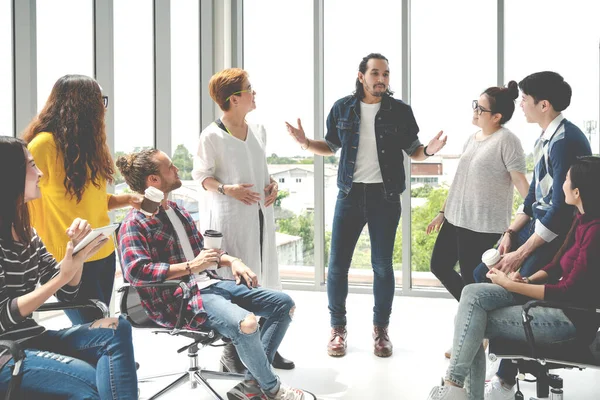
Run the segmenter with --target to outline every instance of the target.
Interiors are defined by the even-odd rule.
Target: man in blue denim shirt
[[[375,302],[373,323],[374,353],[380,357],[388,357],[392,355],[393,348],[387,332],[394,294],[395,282],[392,260],[395,237],[401,211],[400,194],[406,189],[403,150],[414,160],[423,160],[439,151],[446,144],[446,138],[440,139],[442,131],[424,148],[417,136],[419,130],[410,106],[390,96],[388,60],[382,55],[374,53],[363,58],[360,64],[354,93],[335,102],[327,119],[327,131],[325,140],[311,140],[306,137],[300,121],[297,129],[286,122],[288,130],[304,151],[308,150],[318,155],[330,156],[342,148],[339,165],[337,183],[339,190],[333,223],[327,287],[332,330],[327,352],[331,356],[344,356],[346,352],[346,299],[348,291],[348,272],[357,241],[364,227],[368,223],[371,247]]]

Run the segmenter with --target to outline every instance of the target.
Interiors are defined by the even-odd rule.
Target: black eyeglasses
[[[102,96],[103,104],[105,108],[108,108],[108,102],[109,104],[108,96]]]
[[[491,111],[493,110],[488,110],[482,107],[478,104],[478,100],[473,100],[472,103],[472,107],[474,111],[476,110],[478,114],[479,115],[480,115],[484,112],[494,113]]]

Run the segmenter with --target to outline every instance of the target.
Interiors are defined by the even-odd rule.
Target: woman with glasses
[[[41,198],[29,202],[32,223],[51,254],[58,259],[64,257],[66,245],[69,240],[65,232],[75,218],[80,217],[87,220],[94,229],[110,224],[108,211],[131,205],[139,209],[142,197],[132,194],[114,195],[107,193],[107,182],[113,182],[114,164],[107,144],[104,117],[109,97],[103,96],[99,84],[92,78],[81,75],[65,75],[56,82],[44,107],[24,131],[23,137],[44,176],[40,179]],[[99,251],[85,262],[78,298],[91,298],[100,300],[108,305],[111,299],[116,265],[113,241],[107,241]],[[87,310],[67,310],[67,314],[73,324],[92,323],[93,313]]]
[[[232,68],[216,73],[209,82],[209,91],[212,99],[223,110],[223,116],[206,127],[200,135],[197,153],[194,159],[193,178],[198,181],[206,192],[201,198],[200,226],[204,229],[218,230],[223,234],[222,248],[242,258],[257,276],[261,285],[267,288],[281,290],[276,246],[273,204],[277,198],[278,185],[269,174],[266,157],[266,132],[263,126],[248,125],[245,116],[256,108],[255,98],[256,92],[252,89],[247,72],[238,68]],[[225,348],[222,363],[227,369],[238,372],[244,369],[232,345]],[[294,368],[293,362],[284,359],[277,353],[272,362],[274,367],[286,369]]]
[[[481,261],[482,253],[494,246],[509,225],[512,213],[513,195],[515,185],[523,199],[527,194],[529,185],[525,176],[526,168],[525,156],[519,138],[503,125],[511,119],[515,108],[514,102],[519,93],[517,83],[511,80],[507,87],[491,87],[485,90],[478,99],[473,101],[473,124],[480,128],[477,132],[469,137],[465,143],[453,183],[450,188],[445,204],[426,229],[427,234],[439,231],[431,258],[431,270],[454,297],[459,301],[464,285],[474,283],[473,271]],[[457,262],[460,266],[460,274],[454,270]]]

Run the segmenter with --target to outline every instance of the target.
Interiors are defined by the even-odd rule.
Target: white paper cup
[[[482,261],[488,268],[492,268],[495,265],[500,261],[501,256],[498,250],[493,248],[484,252],[482,256]]]

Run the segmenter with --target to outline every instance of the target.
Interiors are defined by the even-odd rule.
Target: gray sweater
[[[476,134],[472,135],[466,142],[446,203],[445,216],[448,221],[455,226],[483,233],[503,233],[509,225],[511,217],[514,187],[510,174],[511,171],[526,172],[526,165],[525,156],[519,138],[509,130],[505,128],[501,129],[481,141],[475,139]]]

